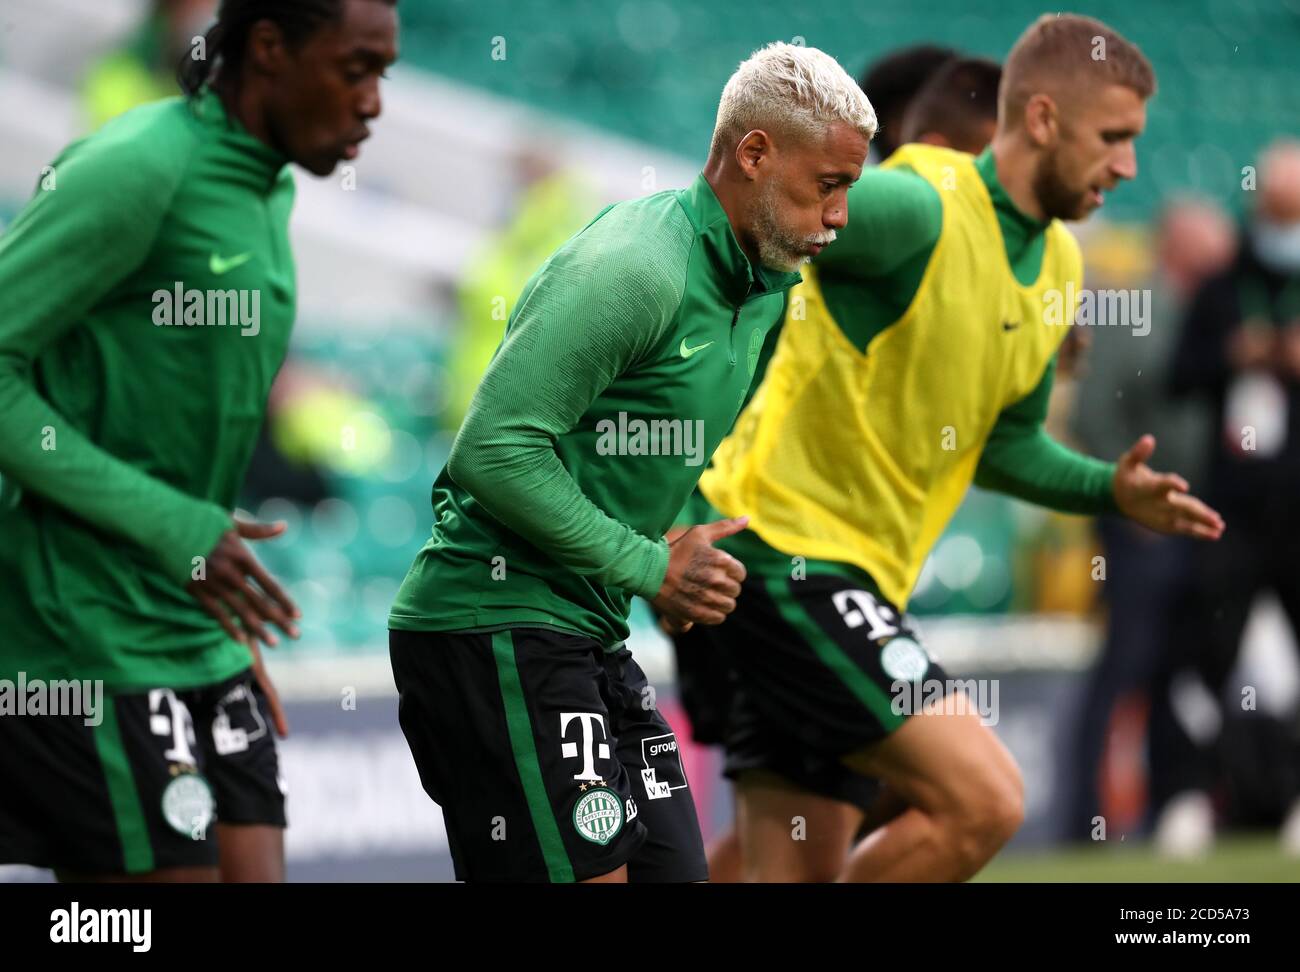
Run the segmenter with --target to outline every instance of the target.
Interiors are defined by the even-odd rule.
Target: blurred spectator
[[[140,104],[179,94],[176,78],[177,65],[191,50],[195,38],[202,36],[215,17],[216,0],[155,0],[151,14],[123,47],[107,55],[91,66],[83,83],[83,108],[91,127],[97,128],[110,119]]]
[[[1144,433],[1154,433],[1161,466],[1179,473],[1197,488],[1203,470],[1208,417],[1198,403],[1175,403],[1167,392],[1167,375],[1178,343],[1181,322],[1191,297],[1206,278],[1223,271],[1234,255],[1234,230],[1227,215],[1211,203],[1187,200],[1170,203],[1159,220],[1155,240],[1156,267],[1144,290],[1150,326],[1088,327],[1090,343],[1076,405],[1072,429],[1085,450],[1097,456],[1119,456]],[[1116,713],[1131,711],[1127,701],[1136,698],[1140,707],[1166,657],[1184,648],[1176,642],[1172,622],[1185,597],[1193,540],[1156,534],[1119,516],[1104,516],[1096,524],[1104,553],[1107,629],[1100,659],[1090,676],[1075,740],[1074,758],[1065,765],[1061,783],[1068,802],[1068,836],[1087,840],[1093,833],[1095,816],[1107,816],[1114,827],[1117,815],[1102,797],[1106,744]],[[1155,704],[1149,717],[1153,725],[1172,716]]]
[[[525,151],[519,161],[520,198],[509,226],[490,237],[471,260],[459,290],[460,313],[450,365],[451,392],[445,423],[452,431],[459,427],[474,392],[500,342],[515,301],[529,279],[555,250],[598,214],[596,195],[578,172],[559,168],[554,160],[537,151]]]
[[[1295,427],[1300,414],[1300,142],[1276,142],[1261,159],[1257,196],[1239,256],[1228,271],[1205,284],[1191,306],[1171,375],[1174,392],[1208,401],[1215,423],[1207,438],[1210,459],[1206,500],[1218,508],[1229,525],[1221,541],[1195,549],[1198,598],[1190,607],[1187,651],[1197,674],[1217,706],[1223,706],[1225,684],[1236,663],[1245,626],[1257,594],[1275,591],[1294,632],[1300,628],[1300,572],[1295,567],[1300,548],[1300,431]],[[1194,852],[1207,848],[1213,837],[1214,807],[1210,797],[1222,730],[1248,707],[1234,703],[1210,712],[1198,725],[1184,717],[1172,741],[1184,745],[1186,758],[1173,762],[1169,790],[1174,795],[1156,830],[1157,844],[1173,851]],[[1283,825],[1284,849],[1300,856],[1300,741],[1290,729],[1286,757],[1269,767],[1263,784],[1269,787]]]

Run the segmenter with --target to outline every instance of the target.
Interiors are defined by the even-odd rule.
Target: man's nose
[[[382,110],[382,102],[379,82],[376,78],[374,83],[365,87],[357,105],[357,111],[364,119],[368,120],[378,117]]]
[[[848,211],[847,200],[842,200],[828,207],[823,215],[823,223],[825,227],[836,230],[843,229],[848,223]]]
[[[1135,145],[1130,141],[1119,147],[1118,151],[1112,161],[1111,170],[1117,179],[1131,180],[1136,177],[1138,171]]]

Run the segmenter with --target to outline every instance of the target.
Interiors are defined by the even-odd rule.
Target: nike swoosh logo
[[[253,255],[250,251],[228,258],[222,258],[216,252],[211,255],[209,263],[209,270],[214,275],[219,276],[242,265],[252,259]]]
[[[692,348],[687,346],[687,340],[684,337],[679,347],[680,356],[684,358],[688,358],[710,346],[715,342],[711,341]]]

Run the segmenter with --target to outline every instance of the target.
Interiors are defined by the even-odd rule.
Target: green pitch
[[[1202,860],[1180,861],[1159,857],[1148,844],[1112,843],[1063,851],[1032,853],[1005,852],[988,865],[974,880],[984,882],[1146,882],[1169,883],[1196,882],[1300,882],[1300,860],[1284,856],[1274,835],[1225,838]]]

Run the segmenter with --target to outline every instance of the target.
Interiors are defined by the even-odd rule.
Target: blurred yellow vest
[[[871,340],[864,354],[851,343],[825,307],[814,267],[804,267],[804,282],[792,291],[786,321],[763,383],[716,454],[700,485],[705,497],[726,516],[750,515],[750,526],[767,544],[788,555],[852,564],[868,572],[893,604],[905,607],[927,555],[968,490],[985,443],[1001,411],[1034,390],[1073,319],[1073,306],[1059,303],[1078,296],[1083,265],[1076,241],[1058,221],[1048,226],[1041,272],[1033,286],[1021,286],[1014,277],[989,193],[970,155],[932,146],[908,144],[892,155],[884,167],[909,166],[934,186],[943,204],[943,228],[913,301],[901,317]]]

